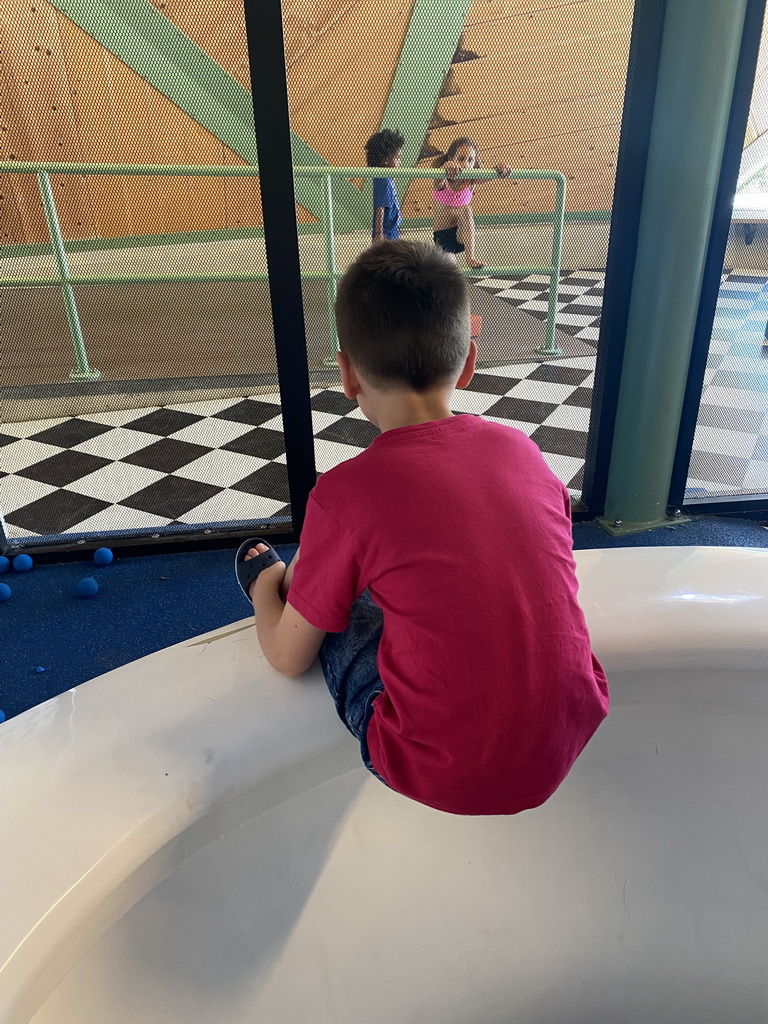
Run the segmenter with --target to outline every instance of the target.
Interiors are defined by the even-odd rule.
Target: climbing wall
[[[390,0],[359,0],[345,3],[307,4],[305,0],[295,0],[283,4],[291,129],[307,142],[331,164],[339,166],[365,165],[364,142],[379,128],[414,2],[394,3]],[[314,7],[328,8],[324,23],[319,16],[311,29],[300,13]],[[307,25],[303,46],[298,44],[298,25]]]
[[[484,163],[563,170],[568,179],[568,210],[606,210],[611,204],[633,4],[628,0],[472,0],[458,47],[430,121],[395,125],[420,144],[424,161],[445,150],[455,135],[468,134],[477,140]],[[3,0],[0,28],[0,156],[4,159],[128,163],[243,164],[245,160],[61,12],[67,5],[47,0]],[[328,163],[347,166],[364,163],[364,140],[380,126],[414,7],[414,0],[284,0],[285,45],[292,129]],[[65,238],[108,238],[254,226],[261,222],[258,180],[103,178],[68,179],[54,175],[53,190]],[[251,89],[242,0],[151,0],[151,6],[244,88]],[[33,179],[4,175],[0,192],[0,243],[47,239],[39,195]],[[541,184],[513,190],[490,185],[477,193],[475,213],[551,210],[551,186]],[[414,183],[404,199],[404,216],[428,215],[428,186]],[[315,219],[306,209],[297,210],[299,221]],[[427,39],[422,61],[431,61]]]
[[[3,0],[3,16],[0,20],[0,156],[5,160],[24,160],[138,164],[244,164],[241,158],[45,0]],[[74,178],[54,174],[51,185],[65,239],[123,237],[245,226],[261,222],[258,179],[230,179],[87,177]],[[155,2],[153,4],[167,17],[175,19],[180,29],[224,65],[243,85],[250,83],[242,2],[217,0],[215,16],[211,3]],[[0,203],[0,233],[3,243],[47,240],[48,234],[36,184],[31,176],[3,176]]]
[[[558,169],[568,180],[568,211],[609,210],[612,201],[633,9],[633,0],[602,0],[581,3],[473,0],[462,39],[436,108],[423,153],[429,158],[443,151],[458,134],[468,134],[478,143],[485,167],[503,163],[516,167]],[[474,204],[475,213],[498,213],[503,201],[506,212],[528,212],[552,209],[552,186],[542,182],[512,191],[490,188],[479,189]],[[429,210],[428,187],[414,183],[407,197],[403,215],[420,216]]]

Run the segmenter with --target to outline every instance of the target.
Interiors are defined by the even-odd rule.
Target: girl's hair
[[[383,129],[369,138],[365,145],[367,165],[372,167],[387,166],[387,161],[391,159],[398,150],[402,149],[404,142],[404,136],[396,130]]]
[[[478,147],[475,141],[468,137],[459,137],[452,142],[446,153],[435,158],[432,165],[434,167],[441,167],[454,157],[459,148],[463,146],[471,147],[475,153],[475,160],[474,169],[481,169]]]

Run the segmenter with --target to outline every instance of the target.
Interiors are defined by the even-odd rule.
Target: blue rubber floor
[[[0,664],[0,708],[9,718],[125,663],[207,631],[221,627],[248,615],[250,607],[233,578],[234,549],[116,559],[110,566],[100,567],[91,562],[40,565],[25,573],[9,572],[0,578],[12,588],[11,599],[0,604],[0,625],[2,629],[2,660]],[[702,518],[694,522],[618,539],[611,538],[595,524],[575,524],[574,545],[577,549],[623,546],[698,545],[768,547],[768,529],[751,521]],[[77,582],[87,575],[96,579],[100,590],[94,598],[77,597]],[[292,556],[294,547],[278,548],[285,560]]]

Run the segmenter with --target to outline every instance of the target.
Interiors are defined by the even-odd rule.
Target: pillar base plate
[[[616,520],[599,517],[595,520],[601,528],[610,535],[616,537],[645,532],[661,528],[672,528],[676,526],[691,522],[690,517],[680,516],[665,516],[660,519],[648,522],[637,522]]]

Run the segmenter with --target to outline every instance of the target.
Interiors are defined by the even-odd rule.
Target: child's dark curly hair
[[[474,169],[479,170],[481,166],[478,147],[476,142],[469,137],[459,137],[451,143],[446,153],[435,158],[432,165],[434,167],[440,167],[444,166],[446,162],[452,160],[459,148],[464,146],[471,147],[475,153],[475,160]]]
[[[396,130],[383,129],[370,137],[365,145],[367,165],[372,167],[387,166],[389,160],[404,146],[404,136]]]

